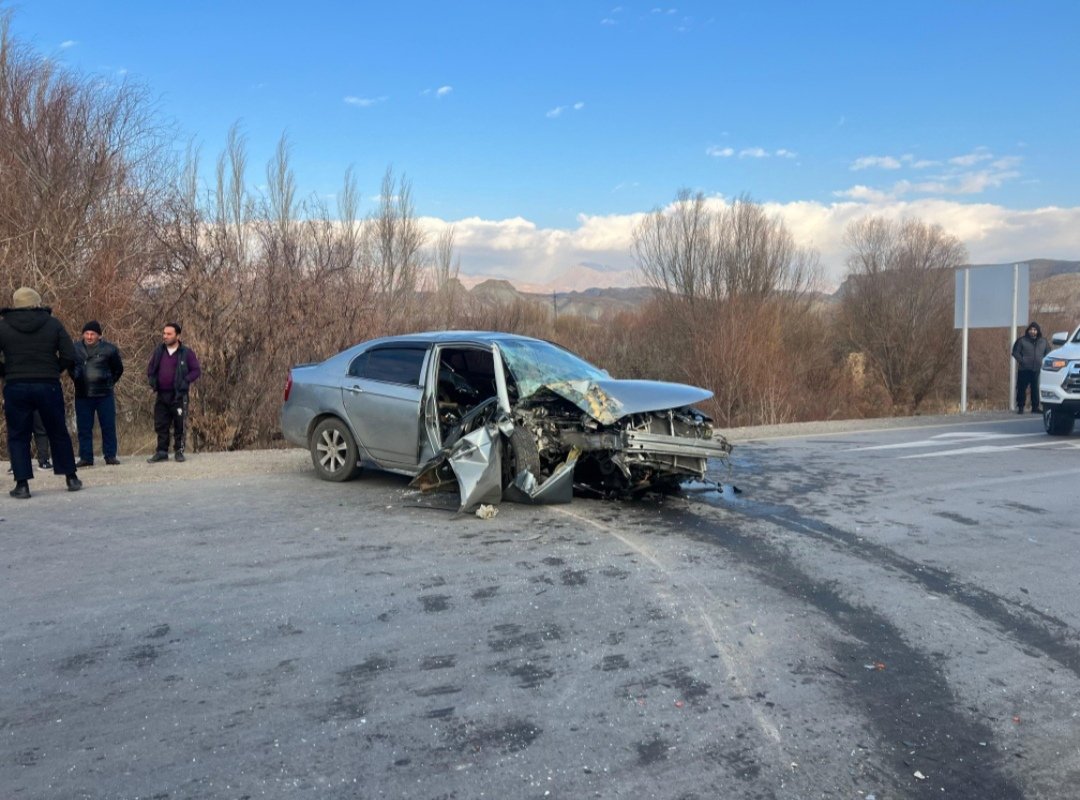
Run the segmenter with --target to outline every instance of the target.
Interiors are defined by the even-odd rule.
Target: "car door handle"
[[[354,385],[346,389],[355,394],[363,393],[364,390],[358,385]]]

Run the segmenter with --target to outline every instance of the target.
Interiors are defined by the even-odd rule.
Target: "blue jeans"
[[[101,431],[102,451],[106,459],[116,458],[117,452],[115,397],[111,394],[107,396],[95,397],[75,397],[75,406],[79,446],[79,459],[92,464],[94,460],[93,437],[94,418],[96,414]]]
[[[44,382],[6,382],[3,392],[8,435],[8,447],[12,465],[14,479],[18,482],[33,479],[30,444],[33,428],[34,410],[39,413],[51,446],[54,473],[60,475],[73,475],[76,471],[72,441],[66,425],[63,392],[59,380]]]

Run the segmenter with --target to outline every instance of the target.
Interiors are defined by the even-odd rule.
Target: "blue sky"
[[[729,199],[745,192],[784,216],[802,243],[820,250],[827,280],[842,276],[842,226],[860,214],[915,215],[940,223],[963,239],[976,263],[1052,257],[1080,259],[1080,58],[1079,2],[730,3],[470,2],[122,2],[22,0],[13,9],[12,32],[41,53],[89,73],[145,84],[161,116],[176,126],[178,146],[196,140],[208,164],[223,147],[229,127],[238,121],[249,142],[252,184],[257,186],[279,136],[287,134],[300,192],[332,198],[351,164],[369,202],[387,165],[410,177],[418,214],[456,226],[464,273],[507,277],[519,284],[547,285],[575,272],[600,281],[632,282],[628,237],[641,214],[669,202],[681,186]]]

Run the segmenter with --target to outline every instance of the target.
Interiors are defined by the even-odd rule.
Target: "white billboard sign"
[[[965,413],[967,409],[968,334],[969,328],[1008,327],[1008,346],[1010,347],[1018,325],[1025,325],[1029,309],[1029,269],[1027,264],[1006,264],[963,268],[956,271],[956,285],[954,309],[954,327],[962,330],[961,412]],[[1010,405],[1014,396],[1016,376],[1010,360]]]
[[[954,327],[958,329],[964,328],[965,276],[967,276],[967,328],[1004,327],[1026,325],[1029,306],[1029,270],[1027,264],[1005,264],[958,269],[955,274],[956,286],[954,309]]]

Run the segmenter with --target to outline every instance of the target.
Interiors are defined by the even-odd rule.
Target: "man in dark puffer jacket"
[[[1039,379],[1042,362],[1048,353],[1050,348],[1037,322],[1031,321],[1024,335],[1017,339],[1012,348],[1012,356],[1017,363],[1016,406],[1017,413],[1023,413],[1026,395],[1030,389],[1030,400],[1031,414],[1040,413]]]
[[[0,310],[0,350],[4,363],[4,401],[8,435],[8,445],[16,486],[9,494],[21,500],[31,497],[27,481],[33,478],[30,448],[34,410],[39,411],[51,445],[54,474],[65,475],[68,491],[77,491],[83,487],[77,476],[72,442],[66,426],[63,391],[60,382],[61,372],[75,368],[76,357],[72,340],[63,326],[42,303],[40,295],[31,288],[23,287],[14,291],[12,307]]]
[[[82,363],[75,376],[75,404],[79,449],[78,468],[93,466],[94,460],[93,436],[94,418],[96,414],[101,431],[102,451],[106,465],[118,465],[114,386],[123,374],[124,368],[120,352],[117,346],[101,337],[102,329],[99,322],[92,320],[83,325],[82,339],[74,345],[78,360]]]

